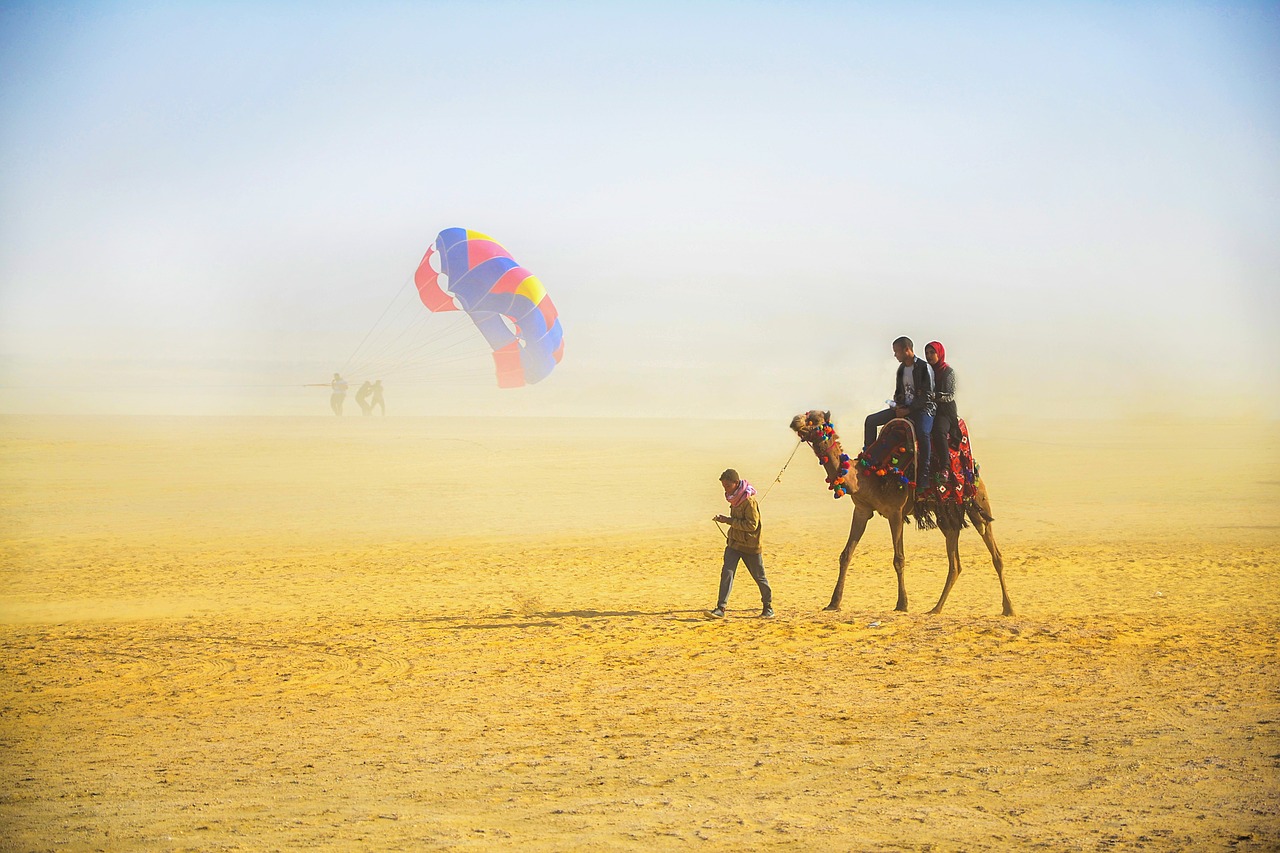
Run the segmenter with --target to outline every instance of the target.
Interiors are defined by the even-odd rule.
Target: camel
[[[830,412],[814,411],[794,417],[790,425],[800,438],[810,445],[828,473],[828,480],[838,498],[845,494],[851,497],[854,507],[849,539],[840,555],[838,579],[827,610],[840,610],[848,566],[869,521],[877,511],[889,521],[894,551],[893,564],[897,576],[898,596],[895,611],[907,612],[907,597],[904,581],[904,564],[903,529],[906,518],[916,512],[914,491],[887,478],[875,476],[860,468],[854,473],[849,471],[848,456],[843,463],[839,438],[830,426]],[[1003,616],[1013,616],[1013,610],[1004,581],[1002,556],[992,533],[993,516],[985,485],[980,478],[975,481],[976,494],[973,502],[952,513],[938,513],[936,524],[944,534],[948,559],[948,573],[943,591],[931,614],[940,613],[961,570],[958,547],[959,537],[966,515],[989,550],[1001,587]]]

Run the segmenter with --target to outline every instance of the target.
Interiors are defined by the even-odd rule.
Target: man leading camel
[[[864,449],[874,443],[878,428],[897,418],[909,418],[915,427],[917,443],[917,490],[924,490],[928,484],[932,445],[931,436],[935,411],[933,370],[928,362],[915,356],[911,339],[904,336],[895,340],[892,345],[894,356],[900,365],[897,371],[893,406],[868,416],[864,423]]]
[[[755,489],[733,469],[727,469],[721,475],[720,482],[731,508],[730,516],[716,515],[713,520],[729,526],[716,608],[708,613],[714,618],[723,618],[739,561],[743,562],[759,587],[762,603],[761,618],[773,618],[772,591],[765,574],[763,562],[761,536],[762,527]]]

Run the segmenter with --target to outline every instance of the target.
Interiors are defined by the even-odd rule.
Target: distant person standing
[[[335,415],[340,416],[343,414],[343,407],[347,391],[349,386],[347,381],[340,376],[340,374],[335,372],[334,377],[330,384],[331,390],[331,407]]]
[[[372,389],[372,394],[369,414],[372,414],[372,410],[376,407],[380,409],[380,414],[385,417],[385,404],[383,394],[383,387],[380,379],[374,382]]]
[[[372,414],[372,405],[369,399],[373,389],[373,384],[366,379],[357,392],[355,397],[356,401],[360,408],[363,415],[368,416]]]
[[[731,511],[729,516],[717,515],[714,520],[729,526],[716,607],[708,615],[723,619],[739,561],[745,564],[759,588],[762,602],[761,618],[773,618],[771,587],[766,578],[762,555],[762,525],[754,487],[740,477],[735,469],[726,469],[719,478]]]

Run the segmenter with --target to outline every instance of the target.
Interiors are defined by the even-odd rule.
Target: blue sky
[[[545,282],[566,327],[566,360],[544,384],[511,393],[473,377],[487,368],[482,348],[459,344],[470,368],[451,383],[388,390],[406,410],[763,416],[816,405],[857,412],[882,400],[893,382],[888,342],[899,334],[946,341],[975,415],[1165,412],[1280,414],[1274,371],[1242,394],[1237,368],[1269,346],[1280,311],[1280,82],[1280,10],[1269,4],[719,3],[7,4],[0,18],[0,411],[324,412],[324,401],[298,387],[344,367],[440,228],[459,225],[494,235]],[[427,323],[419,335],[457,334]]]

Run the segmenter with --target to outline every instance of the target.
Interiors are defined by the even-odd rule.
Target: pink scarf
[[[749,498],[756,494],[756,489],[744,479],[740,480],[738,488],[731,493],[727,494],[726,497],[731,506],[736,508]]]

